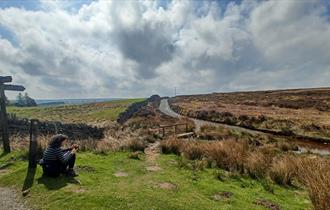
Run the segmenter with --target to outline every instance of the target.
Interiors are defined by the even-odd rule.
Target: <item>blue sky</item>
[[[330,86],[330,2],[326,0],[277,1],[239,0],[199,1],[159,0],[155,3],[149,0],[133,1],[97,1],[92,4],[91,0],[79,1],[6,1],[0,1],[0,75],[13,75],[14,82],[24,85],[31,96],[38,98],[132,97],[144,97],[154,94],[171,95],[175,85],[179,94],[187,94],[230,91]]]

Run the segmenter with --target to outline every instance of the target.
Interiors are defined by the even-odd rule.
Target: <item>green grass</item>
[[[30,207],[37,209],[185,209],[189,210],[196,209],[265,209],[252,203],[257,199],[264,198],[280,205],[282,209],[307,209],[311,207],[305,191],[291,188],[285,188],[274,186],[274,194],[267,192],[260,182],[248,178],[228,176],[224,181],[220,181],[213,176],[215,171],[225,172],[215,169],[207,169],[195,172],[190,169],[183,168],[178,166],[180,158],[174,155],[160,155],[156,161],[162,170],[155,172],[148,172],[145,168],[148,163],[143,155],[141,160],[129,159],[127,152],[117,152],[104,155],[86,152],[78,154],[77,166],[93,169],[94,170],[81,170],[77,179],[81,180],[81,185],[72,182],[72,180],[64,177],[56,178],[42,178],[42,172],[40,167],[37,168],[29,194],[24,199]],[[0,170],[0,186],[11,186],[19,191],[22,188],[27,171],[27,162],[22,159],[24,152],[14,152],[0,157],[0,166],[11,160],[12,164]],[[227,191],[234,193],[232,197],[218,201],[212,200],[212,194]],[[169,182],[176,185],[177,189],[173,190],[161,189],[157,185],[163,182]],[[128,177],[115,177],[114,173],[121,171],[128,173]]]
[[[93,122],[111,120],[111,121],[116,120],[117,116],[127,108],[130,104],[144,100],[145,99],[128,99],[124,100],[121,100],[106,102],[88,104],[78,105],[68,105],[58,106],[42,107],[44,106],[36,107],[19,107],[9,106],[7,109],[8,113],[15,113],[18,117],[43,120],[57,121],[72,122],[76,123],[81,122]]]

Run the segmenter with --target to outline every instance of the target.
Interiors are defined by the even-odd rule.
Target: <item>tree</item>
[[[22,93],[19,93],[16,99],[16,101],[15,105],[18,106],[25,106],[24,99]]]
[[[23,97],[25,104],[25,106],[31,107],[32,106],[37,106],[37,102],[36,104],[35,100],[28,96],[28,93],[25,93],[24,98]]]
[[[15,105],[17,106],[26,107],[37,106],[37,104],[33,98],[29,97],[28,93],[25,93],[23,97],[22,93],[19,93],[17,97],[17,99]]]

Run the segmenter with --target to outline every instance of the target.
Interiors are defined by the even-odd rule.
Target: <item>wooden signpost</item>
[[[12,77],[10,76],[0,76],[0,107],[1,111],[0,116],[1,121],[2,137],[4,152],[6,153],[10,153],[11,149],[10,148],[9,135],[8,126],[8,122],[6,108],[6,103],[5,90],[16,91],[23,91],[26,89],[22,86],[18,85],[13,85],[3,84],[6,83],[12,82]]]

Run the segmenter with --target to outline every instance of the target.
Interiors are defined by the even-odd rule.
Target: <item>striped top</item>
[[[43,160],[46,162],[58,161],[58,160],[62,162],[63,163],[65,163],[70,159],[73,154],[70,152],[71,148],[66,149],[62,149],[58,147],[57,148],[49,147],[44,151],[43,156]]]

